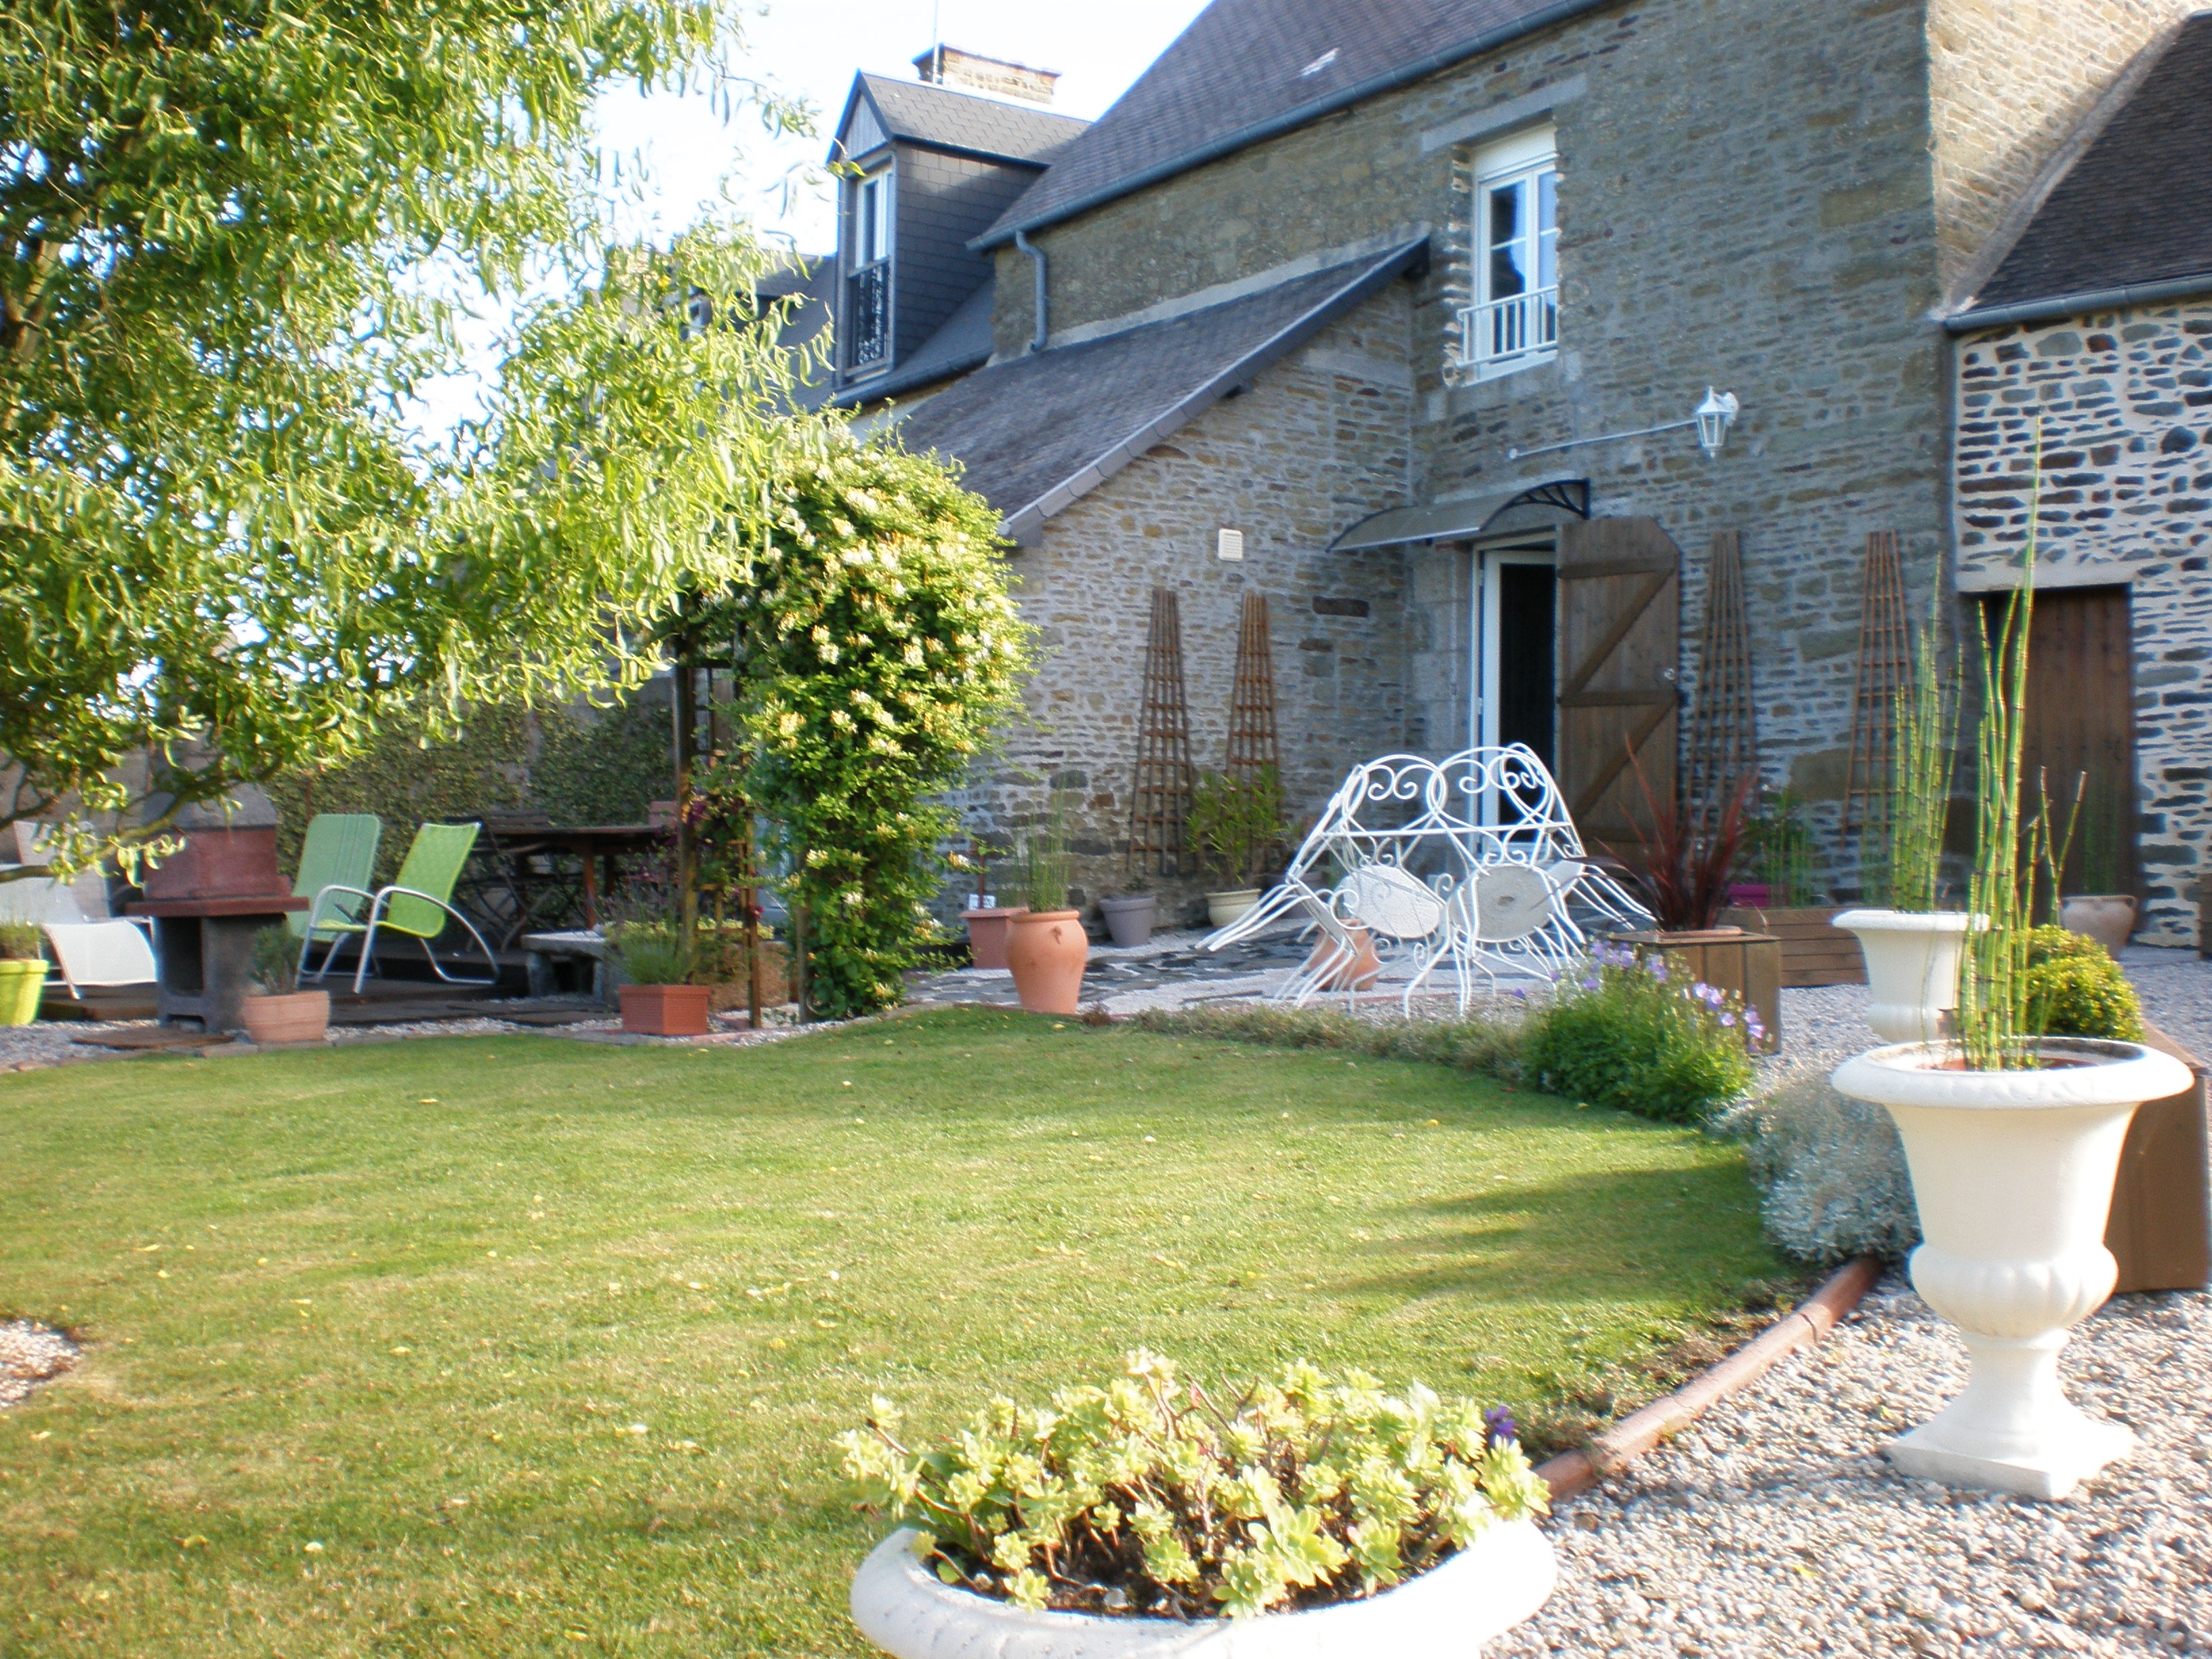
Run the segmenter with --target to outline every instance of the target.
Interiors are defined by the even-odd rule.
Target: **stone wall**
[[[1407,483],[1411,374],[1407,360],[1410,284],[1395,283],[1256,378],[1249,392],[1217,404],[1047,523],[1042,544],[1012,556],[1022,611],[1041,631],[1044,664],[1027,690],[1028,724],[1012,728],[988,775],[956,801],[975,830],[1004,837],[1038,820],[1049,782],[1080,791],[1077,880],[1085,899],[1119,890],[1124,879],[1152,589],[1163,585],[1177,592],[1195,764],[1212,769],[1224,765],[1241,605],[1248,591],[1267,596],[1286,801],[1294,817],[1314,813],[1352,762],[1408,742],[1404,557],[1394,552],[1346,555],[1322,551],[1344,523],[1403,500]],[[1195,877],[1162,885],[1164,921],[1215,883]],[[1243,562],[1218,560],[1215,536],[1223,526],[1244,531]]]
[[[1942,281],[1948,292],[1968,275],[1989,240],[2143,46],[2193,6],[2191,0],[1929,0],[1927,31],[1935,178]]]
[[[1956,530],[1961,586],[1972,592],[2012,586],[2028,534],[2039,434],[2043,474],[2036,528],[2039,586],[2129,585],[2134,635],[2138,789],[2148,940],[2179,945],[2194,939],[2194,913],[2185,895],[2192,882],[2212,867],[2212,297],[2181,304],[1984,331],[1960,341],[1957,356]]]
[[[1693,688],[1705,554],[1714,530],[1736,529],[1744,547],[1763,744],[1771,777],[1814,799],[1815,822],[1834,829],[1844,777],[1866,533],[1901,531],[1917,592],[1934,587],[1946,539],[1943,338],[1928,316],[1938,296],[1923,9],[1918,5],[1777,8],[1768,0],[1656,0],[1591,11],[1519,44],[1108,205],[1035,238],[1049,252],[1055,333],[1414,222],[1437,226],[1432,269],[1413,291],[1414,476],[1405,500],[1450,500],[1565,475],[1589,478],[1597,514],[1656,517],[1685,549],[1685,687]],[[1556,125],[1561,169],[1562,349],[1552,363],[1474,384],[1454,384],[1454,283],[1464,283],[1469,145],[1547,117]],[[1464,738],[1466,580],[1465,554],[1440,550],[1417,558],[1407,651],[1421,726],[1445,747]],[[1685,433],[1509,462],[1504,451],[1686,417],[1710,383],[1738,393],[1745,413],[1724,454],[1707,463]],[[1030,325],[1026,306],[1001,308],[1001,345],[1012,349]],[[1027,293],[1026,270],[1002,280],[1000,293]],[[1831,842],[1839,882],[1850,883],[1850,860]]]

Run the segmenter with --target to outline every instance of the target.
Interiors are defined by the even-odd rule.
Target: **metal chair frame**
[[[1284,878],[1246,915],[1208,937],[1205,947],[1217,951],[1296,915],[1322,945],[1275,990],[1273,1000],[1299,1006],[1333,986],[1356,995],[1351,972],[1364,940],[1389,978],[1404,975],[1403,1010],[1440,969],[1449,969],[1462,1012],[1482,980],[1494,989],[1501,972],[1556,981],[1588,946],[1586,927],[1646,927],[1650,914],[1586,854],[1555,780],[1534,750],[1518,744],[1469,749],[1440,762],[1401,753],[1352,768],[1298,850]],[[1480,890],[1483,874],[1510,866],[1534,872],[1548,897],[1540,914],[1486,932]],[[1360,872],[1379,867],[1401,872],[1434,896],[1437,919],[1425,933],[1412,933],[1376,925],[1376,882]]]

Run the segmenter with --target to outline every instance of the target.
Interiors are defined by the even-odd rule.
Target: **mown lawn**
[[[963,1011],[856,1026],[755,1051],[611,1048],[541,1037],[439,1041],[234,1060],[150,1059],[0,1078],[0,1311],[68,1326],[88,1345],[80,1369],[0,1419],[0,1656],[226,1656],[861,1654],[842,1609],[848,1572],[880,1528],[845,1504],[829,1442],[880,1391],[899,1399],[918,1430],[946,1425],[988,1389],[1038,1397],[1146,1345],[1206,1376],[1239,1376],[1300,1354],[1543,1413],[1620,1373],[1776,1277],[1735,1154],[1695,1134],[1505,1090],[1443,1070]]]

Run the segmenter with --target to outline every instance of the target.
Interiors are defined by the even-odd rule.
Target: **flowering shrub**
[[[1509,1414],[1442,1400],[1418,1383],[1397,1398],[1358,1371],[1334,1383],[1303,1361],[1219,1408],[1199,1386],[1179,1384],[1170,1361],[1139,1351],[1109,1386],[1061,1389],[1045,1410],[995,1398],[944,1447],[918,1453],[900,1440],[898,1412],[878,1396],[867,1427],[840,1437],[846,1472],[863,1486],[863,1503],[916,1522],[923,1534],[917,1551],[942,1579],[1026,1607],[1189,1619],[1321,1605],[1367,1595],[1434,1565],[1496,1523],[1547,1512],[1547,1490],[1522,1455]]]
[[[768,538],[746,560],[731,592],[688,623],[698,637],[733,641],[738,696],[731,710],[746,744],[695,784],[740,825],[747,805],[764,814],[786,902],[806,910],[810,1002],[831,1018],[864,1012],[899,1000],[902,972],[931,927],[924,904],[939,888],[957,820],[936,798],[957,783],[997,718],[1012,708],[1030,637],[1007,592],[992,509],[933,459],[838,440],[819,454],[788,459],[773,487]]]
[[[2124,971],[2098,941],[2055,925],[2045,925],[2028,933],[2025,981],[2030,1013],[2027,1030],[2045,1035],[2081,1036],[2140,1042],[2145,1035],[2140,1001]]]
[[[1531,1014],[1524,1039],[1523,1062],[1528,1079],[1550,1092],[1664,1121],[1696,1121],[1745,1090],[1753,1075],[1744,1042],[1765,1037],[1756,1014],[1732,995],[1674,974],[1662,955],[1640,956],[1627,946],[1601,945],[1593,949],[1580,975],[1566,977],[1552,1000]]]

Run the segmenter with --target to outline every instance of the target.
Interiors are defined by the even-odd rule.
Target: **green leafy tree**
[[[702,787],[732,817],[748,802],[768,819],[787,902],[807,911],[810,1004],[831,1017],[869,1011],[900,999],[902,973],[930,927],[925,903],[940,886],[957,819],[939,799],[982,750],[993,723],[1011,710],[1029,659],[1029,631],[1014,610],[997,552],[996,514],[933,460],[884,447],[864,447],[829,428],[813,448],[784,454],[761,538],[684,622],[691,638],[724,641],[733,654],[738,696],[732,711],[746,741]]]
[[[711,0],[349,0],[344,4],[185,0],[121,8],[87,0],[21,0],[0,22],[0,820],[70,814],[58,846],[65,867],[144,846],[178,808],[234,786],[357,752],[386,709],[420,701],[535,701],[577,687],[634,684],[651,670],[650,622],[702,566],[711,577],[781,431],[792,366],[767,329],[747,326],[759,253],[741,234],[705,231],[666,251],[612,255],[590,108],[611,85],[729,84],[735,37]],[[465,290],[507,300],[550,288],[557,295],[525,321],[488,421],[438,445],[410,437],[411,394],[459,361],[454,324]]]

